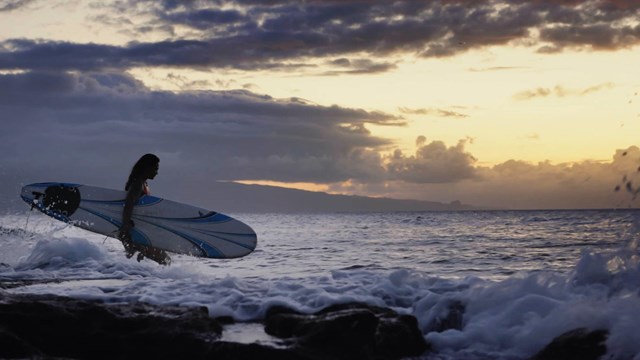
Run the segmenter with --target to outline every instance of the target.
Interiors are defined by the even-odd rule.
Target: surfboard
[[[229,216],[216,212],[149,195],[142,195],[134,207],[132,218],[134,225],[131,231],[132,241],[137,244],[156,248],[179,254],[185,254],[200,257],[224,259],[242,257],[252,252],[257,246],[257,235],[248,225]],[[116,237],[120,226],[127,192],[112,189],[71,183],[50,182],[26,185],[22,188],[21,197],[27,204],[56,219],[99,234]]]

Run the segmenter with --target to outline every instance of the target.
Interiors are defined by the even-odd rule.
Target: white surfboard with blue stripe
[[[130,234],[134,243],[153,247],[176,253],[209,258],[234,258],[244,256],[253,251],[257,244],[257,235],[248,225],[223,214],[144,194],[135,205],[132,217],[134,224]],[[126,192],[117,190],[77,184],[52,182],[30,184],[22,188],[21,196],[24,201],[51,217],[67,222],[84,229],[105,235],[116,237],[120,226],[126,196]]]

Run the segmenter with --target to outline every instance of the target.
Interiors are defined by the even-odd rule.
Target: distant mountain
[[[294,213],[347,212],[378,212],[401,211],[450,211],[476,209],[472,206],[466,205],[456,201],[449,203],[415,200],[408,200],[385,198],[376,198],[360,196],[338,195],[271,186],[257,185],[248,185],[230,182],[217,182],[209,187],[196,198],[187,200],[203,207],[229,213],[236,212],[271,212]]]

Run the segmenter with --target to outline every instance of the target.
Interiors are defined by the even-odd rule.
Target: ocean
[[[162,305],[207,306],[211,317],[230,316],[239,322],[259,321],[272,305],[284,305],[306,312],[317,311],[329,305],[356,301],[390,308],[416,317],[426,340],[432,344],[434,351],[422,357],[428,360],[469,359],[528,359],[559,335],[577,328],[609,330],[607,359],[640,359],[640,259],[638,249],[640,234],[640,212],[632,210],[583,210],[579,211],[483,211],[304,214],[230,214],[253,227],[258,235],[258,247],[253,253],[240,259],[209,260],[174,254],[172,266],[164,267],[147,260],[126,259],[122,246],[117,240],[78,229],[35,212],[0,216],[0,282],[10,285],[0,292],[16,294],[55,294],[84,299],[99,299],[108,302],[145,302]],[[453,300],[466,306],[462,330],[430,331],[428,324],[442,313]],[[239,327],[225,335],[229,340],[267,343],[273,340],[253,328]]]

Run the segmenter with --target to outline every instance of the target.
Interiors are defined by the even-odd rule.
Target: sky
[[[39,181],[66,181],[120,189],[134,162],[144,153],[153,152],[161,158],[160,173],[151,185],[156,195],[180,200],[186,193],[192,197],[218,181],[266,184],[343,194],[450,202],[512,209],[638,207],[635,197],[640,181],[640,0],[436,0],[432,1],[316,0],[299,1],[287,0],[126,0],[112,1],[0,0],[0,184],[0,200],[6,204],[15,203],[20,186]]]

